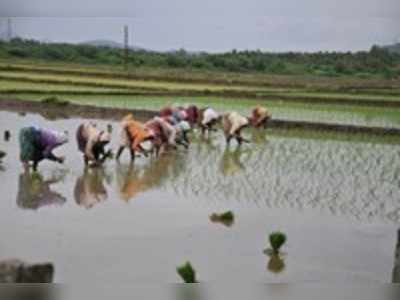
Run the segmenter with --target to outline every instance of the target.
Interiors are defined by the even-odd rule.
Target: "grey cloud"
[[[271,16],[294,16],[303,17],[307,16],[316,17],[326,16],[337,17],[373,17],[396,18],[400,16],[400,5],[398,0],[338,0],[334,1],[312,0],[249,0],[245,1],[231,0],[117,0],[110,1],[102,0],[71,0],[67,1],[47,0],[2,0],[0,6],[0,16],[44,17],[172,17],[191,16],[195,17],[226,16],[246,16],[250,17]]]
[[[116,0],[110,1],[88,0],[84,1],[80,0],[59,1],[51,0],[0,0],[0,14],[4,16],[26,16],[13,19],[13,29],[19,36],[43,40],[77,42],[98,39],[122,40],[122,25],[129,24],[131,31],[131,40],[136,45],[155,50],[168,50],[182,47],[191,50],[224,51],[234,49],[259,49],[271,51],[282,51],[353,50],[368,49],[374,44],[388,44],[400,39],[400,5],[398,0],[339,0],[333,1],[311,0],[250,0],[246,1],[224,0]],[[0,21],[0,35],[2,30],[2,25]]]

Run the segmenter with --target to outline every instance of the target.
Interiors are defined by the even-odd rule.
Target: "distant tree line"
[[[134,66],[159,67],[188,68],[203,70],[216,70],[232,72],[256,72],[272,74],[301,74],[331,76],[350,75],[364,76],[379,75],[389,78],[400,76],[400,53],[390,52],[385,48],[374,46],[369,51],[349,52],[327,52],[305,53],[298,52],[276,53],[271,53],[259,51],[238,51],[234,50],[230,52],[217,54],[203,53],[193,53],[182,50],[171,52],[158,52],[143,50],[129,50],[129,65]],[[77,44],[53,43],[43,43],[33,40],[25,40],[17,38],[8,42],[0,41],[0,58],[24,58],[66,62],[120,65],[124,62],[123,55],[123,50],[114,48]]]

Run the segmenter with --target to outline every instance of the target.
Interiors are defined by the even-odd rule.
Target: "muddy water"
[[[360,141],[352,136],[324,139],[293,135],[289,137],[262,132],[246,132],[254,143],[239,149],[225,149],[221,133],[204,140],[196,138],[190,149],[166,154],[159,159],[139,158],[134,166],[129,165],[127,152],[119,164],[109,160],[103,169],[85,170],[73,138],[75,129],[82,120],[67,120],[49,121],[38,115],[21,115],[0,111],[0,130],[11,129],[13,135],[10,142],[0,141],[0,148],[8,153],[0,170],[0,187],[2,194],[0,205],[0,248],[1,258],[17,257],[28,261],[52,261],[56,268],[56,281],[72,283],[99,282],[180,282],[174,268],[188,259],[196,267],[200,281],[299,282],[309,281],[364,282],[389,282],[400,277],[395,261],[397,230],[400,226],[400,203],[399,198],[400,180],[399,145],[373,139]],[[24,174],[18,161],[17,132],[23,126],[33,124],[70,131],[71,142],[55,152],[68,157],[64,166],[46,162],[40,165],[40,175],[35,176]],[[263,252],[267,245],[268,233],[275,230],[282,230],[289,236],[283,257],[268,257]],[[209,217],[213,212],[221,212],[232,209],[237,217],[232,227],[210,222]],[[104,128],[110,122],[98,121]],[[117,124],[112,123],[116,137]]]

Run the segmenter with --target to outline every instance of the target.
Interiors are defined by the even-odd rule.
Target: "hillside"
[[[92,41],[87,41],[79,44],[84,45],[86,45],[98,47],[105,47],[117,49],[123,49],[124,47],[124,45],[122,43],[116,42],[112,40],[90,40]],[[133,46],[128,47],[132,50],[144,50],[144,49],[139,47]]]
[[[397,53],[400,54],[400,43],[395,43],[397,44],[390,45],[383,47],[385,48],[391,52],[393,53]]]

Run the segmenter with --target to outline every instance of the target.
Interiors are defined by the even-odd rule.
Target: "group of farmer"
[[[236,112],[229,112],[221,114],[209,107],[201,109],[194,105],[185,107],[165,107],[156,116],[144,123],[136,120],[131,113],[122,119],[120,126],[119,148],[116,155],[118,161],[125,148],[130,150],[131,162],[135,160],[136,155],[140,154],[147,156],[152,154],[157,156],[169,148],[176,149],[179,145],[188,148],[190,143],[188,134],[193,128],[198,127],[203,135],[207,135],[216,130],[217,124],[221,123],[228,146],[233,138],[240,144],[250,142],[241,135],[243,129],[249,126],[258,127],[265,127],[271,115],[265,107],[257,106],[252,111],[251,116],[246,117]],[[53,152],[54,149],[68,142],[68,133],[36,127],[26,127],[21,130],[19,135],[20,149],[20,158],[27,170],[31,167],[36,170],[40,161],[46,159],[60,163],[64,163],[64,158],[56,156]],[[85,165],[94,166],[103,164],[106,159],[112,157],[112,151],[105,149],[111,140],[110,130],[100,130],[95,123],[88,122],[80,125],[77,130],[76,137],[78,148],[83,154]],[[146,142],[150,142],[151,146],[148,150],[142,145]]]

